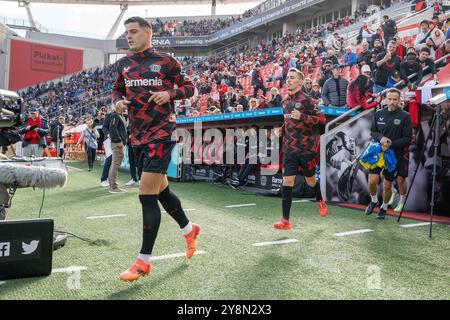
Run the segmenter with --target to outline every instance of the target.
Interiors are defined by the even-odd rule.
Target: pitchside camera
[[[5,129],[12,128],[17,126],[21,124],[20,114],[24,111],[23,102],[21,98],[17,93],[10,91],[0,89],[0,129]]]

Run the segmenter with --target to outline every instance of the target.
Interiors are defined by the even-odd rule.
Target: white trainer
[[[107,180],[103,181],[101,181],[100,185],[103,187],[109,187],[109,181]]]
[[[132,179],[130,181],[125,184],[125,185],[130,187],[134,187],[139,185],[139,182]]]

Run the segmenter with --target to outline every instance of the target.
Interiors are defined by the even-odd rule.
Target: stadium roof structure
[[[31,3],[54,4],[71,4],[78,5],[76,4],[101,5],[119,5],[121,10],[121,11],[105,39],[112,39],[125,13],[129,6],[146,5],[186,5],[211,4],[211,15],[215,17],[217,4],[249,3],[262,2],[257,0],[163,0],[165,1],[159,0],[6,0],[4,1],[17,2],[20,7],[26,7],[28,18],[31,30],[39,31],[32,14],[30,6]]]
[[[30,3],[28,4],[35,3],[62,4],[81,4],[104,5],[145,5],[175,5],[198,4],[212,4],[214,0],[164,0],[165,1],[157,0],[27,0],[23,1],[13,0],[5,0],[3,1],[17,2]],[[215,0],[216,4],[225,4],[246,3],[259,2],[256,0]]]

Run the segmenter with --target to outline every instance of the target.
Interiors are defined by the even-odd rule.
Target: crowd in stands
[[[80,125],[83,121],[81,116],[89,115],[93,117],[97,116],[98,112],[101,108],[110,104],[111,98],[110,94],[114,77],[114,65],[109,65],[104,68],[99,68],[74,74],[67,80],[55,82],[51,81],[27,88],[21,95],[24,101],[24,109],[37,108],[42,116],[53,119],[60,115],[66,115],[68,125]],[[86,101],[90,101],[87,106]]]
[[[194,20],[185,20],[181,21],[173,20],[163,21],[157,17],[152,23],[153,33],[154,37],[190,36],[202,36],[211,34],[240,22],[250,17],[257,15],[261,12],[261,4],[255,7],[246,11],[237,17],[233,16],[225,19],[219,19],[221,18],[213,19],[209,18],[198,21]]]
[[[351,107],[361,104],[365,108],[374,107],[380,99],[374,100],[379,92],[394,85],[420,69],[419,66],[429,66],[429,70],[406,82],[409,89],[415,90],[422,79],[429,72],[436,78],[436,69],[433,61],[450,53],[449,32],[449,21],[425,20],[420,25],[421,31],[414,41],[410,39],[408,43],[399,38],[395,22],[388,17],[384,17],[382,24],[373,30],[368,25],[364,25],[356,42],[349,43],[339,35],[338,29],[358,20],[363,15],[357,12],[353,18],[349,17],[321,26],[309,29],[299,28],[293,34],[286,32],[282,37],[273,39],[267,43],[261,42],[257,47],[251,48],[247,46],[234,49],[215,57],[184,57],[180,58],[187,74],[196,85],[196,94],[192,98],[176,102],[177,117],[185,117],[252,110],[281,106],[281,102],[286,93],[284,82],[288,70],[293,67],[301,70],[306,76],[302,90],[323,106]],[[42,116],[53,120],[60,115],[67,115],[67,125],[77,125],[83,123],[86,115],[95,119],[95,122],[101,124],[110,103],[110,92],[114,77],[114,64],[109,66],[75,74],[65,81],[51,82],[31,87],[21,94],[24,99],[27,108],[35,107],[39,109]],[[446,59],[437,66],[443,67],[450,59]]]
[[[262,11],[262,6],[261,4],[247,11],[237,17],[233,16],[225,19],[215,18],[207,18],[200,20],[169,20],[163,21],[157,17],[152,23],[154,37],[190,36],[202,36],[211,34],[233,25],[253,16],[259,15]],[[319,35],[323,36],[325,30],[332,32],[343,25],[345,28],[356,21],[360,21],[370,15],[370,13],[367,6],[363,5],[355,11],[353,15],[340,18],[321,27],[322,30],[318,30]],[[381,5],[381,9],[384,9],[383,5]]]

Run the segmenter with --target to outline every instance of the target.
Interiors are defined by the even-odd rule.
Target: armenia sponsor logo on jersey
[[[155,77],[156,78],[148,79],[134,79],[128,80],[130,79],[125,79],[125,83],[126,87],[133,87],[152,86],[161,86],[163,83],[161,78]]]

